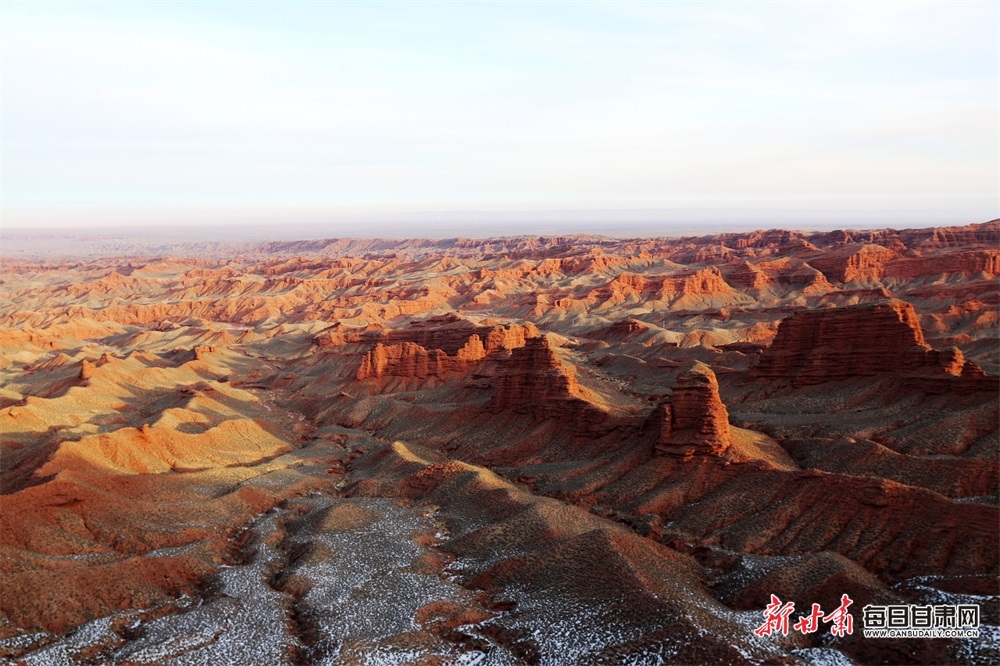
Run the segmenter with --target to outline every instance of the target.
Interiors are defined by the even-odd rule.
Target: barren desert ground
[[[688,238],[516,237],[499,239],[274,241],[227,249],[186,243],[156,254],[126,245],[76,259],[19,254],[3,261],[0,277],[0,662],[15,664],[980,664],[1000,662],[1000,500],[1000,290],[1000,221],[961,227],[804,233],[776,230]],[[979,638],[866,638],[861,631],[863,607],[973,605],[980,607]],[[793,624],[817,604],[829,614],[849,595],[855,631],[837,636],[825,622],[815,631],[759,632],[772,595],[794,604]]]

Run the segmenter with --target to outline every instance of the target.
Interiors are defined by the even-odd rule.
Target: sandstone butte
[[[911,304],[896,299],[833,309],[801,312],[782,321],[773,342],[750,371],[750,377],[790,380],[794,385],[815,384],[898,371],[906,375],[924,374],[942,378],[958,378],[954,390],[992,388],[987,376],[978,365],[965,359],[961,350],[956,347],[939,351],[926,344],[915,309]]]
[[[665,455],[679,455],[688,458],[696,454],[709,456],[723,454],[732,444],[728,412],[719,395],[719,386],[715,375],[708,365],[696,360],[677,379],[673,386],[671,399],[660,407],[661,412],[659,425],[660,435],[656,444],[656,452]]]
[[[780,230],[673,239],[585,236],[426,240],[348,239],[172,247],[168,255],[125,239],[108,252],[100,239],[79,239],[76,259],[25,252],[3,262],[0,325],[0,660],[6,663],[385,663],[974,664],[1000,662],[996,637],[1000,620],[1000,424],[1000,250],[1000,221],[962,227],[809,233]],[[981,638],[865,638],[860,631],[864,605],[978,604]],[[821,631],[764,637],[754,633],[773,594],[795,604],[792,623],[815,604],[830,613],[845,593],[853,599],[855,633],[842,637]]]

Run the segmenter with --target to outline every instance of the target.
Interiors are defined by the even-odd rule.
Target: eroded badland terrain
[[[4,260],[0,296],[0,435],[2,442],[0,569],[0,658],[7,663],[230,664],[997,663],[1000,632],[998,458],[1000,222],[952,228],[816,233],[773,231],[696,238],[620,240],[589,236],[435,241],[340,240],[258,244],[227,258],[198,252],[125,260]],[[862,608],[868,604],[979,604],[981,638],[875,639],[860,635]],[[792,623],[817,603],[830,613],[846,593],[853,600],[854,634],[835,637],[825,623],[817,632],[756,635],[771,595],[796,603]]]

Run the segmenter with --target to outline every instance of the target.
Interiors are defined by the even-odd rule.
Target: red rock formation
[[[531,322],[523,324],[498,325],[490,327],[484,331],[481,327],[476,333],[483,339],[486,355],[502,350],[512,350],[524,346],[529,338],[538,337],[539,332],[536,326]]]
[[[194,347],[192,351],[194,359],[199,361],[204,360],[210,354],[215,352],[215,346],[200,345]]]
[[[456,360],[464,362],[476,362],[481,360],[486,356],[487,352],[479,335],[471,335],[464,346],[458,350],[455,356]]]
[[[538,331],[533,324],[479,327],[460,318],[432,318],[430,328],[422,321],[418,326],[398,331],[374,331],[369,333],[351,334],[330,331],[313,340],[322,347],[349,342],[379,339],[374,348],[364,356],[356,376],[359,380],[375,377],[392,376],[411,378],[444,377],[464,373],[488,355],[524,346],[526,339]],[[433,323],[444,323],[442,327],[433,327]],[[425,345],[414,340],[423,340]]]
[[[398,344],[385,345],[378,343],[375,348],[364,356],[356,376],[358,380],[388,376],[424,379],[430,377],[443,378],[448,375],[463,371],[465,363],[447,355],[439,349],[429,350],[415,343],[405,342]]]
[[[81,365],[79,375],[79,379],[84,380],[89,380],[93,376],[96,366],[90,361],[86,359],[81,360]]]
[[[739,287],[753,289],[759,289],[770,285],[772,281],[766,273],[762,270],[748,261],[744,260],[728,274],[728,281]]]
[[[784,257],[775,260],[752,263],[746,260],[732,269],[728,274],[728,279],[735,285],[759,296],[760,290],[767,287],[793,290],[805,295],[820,295],[837,290],[830,283],[822,272],[799,259]]]
[[[313,344],[319,347],[334,347],[346,344],[345,334],[339,324],[323,330],[313,338]]]
[[[773,229],[771,230],[758,230],[741,234],[722,234],[716,237],[726,245],[739,249],[750,248],[766,248],[776,245],[786,245],[793,242],[805,240],[802,232]]]
[[[615,322],[608,326],[596,330],[587,336],[599,339],[624,339],[639,333],[645,332],[649,330],[649,326],[638,320],[631,318],[627,318]]]
[[[592,295],[607,305],[616,305],[626,302],[630,297],[636,300],[640,298],[649,281],[644,276],[626,272],[618,275],[605,286],[594,291]]]
[[[971,275],[984,272],[988,278],[1000,274],[1000,250],[990,249],[970,252],[938,253],[930,256],[911,258],[902,258],[892,262],[887,266],[885,272],[886,276],[906,280],[910,280],[932,275],[961,273]]]
[[[486,355],[502,350],[509,350],[523,346],[526,338],[538,336],[538,330],[533,323],[481,326],[456,315],[450,314],[418,321],[403,329],[386,329],[382,324],[371,324],[363,328],[351,328],[336,324],[322,331],[313,338],[313,344],[323,347],[357,343],[393,345],[404,343],[414,343],[428,350],[440,350],[452,357],[471,344],[469,336],[478,336]]]
[[[1000,220],[993,220],[988,223],[968,225],[961,227],[953,227],[903,230],[900,234],[907,246],[932,249],[946,247],[959,247],[980,244],[990,247],[997,247],[1000,243]]]
[[[809,263],[814,267],[823,272],[828,278],[841,282],[848,282],[881,279],[885,273],[886,264],[899,256],[895,251],[878,245],[864,245],[859,248],[849,246],[846,250],[813,259]]]
[[[727,284],[718,268],[712,266],[689,275],[683,276],[673,276],[664,278],[657,293],[658,298],[671,300],[689,296],[728,296],[734,294],[734,290]]]
[[[513,351],[509,359],[504,361],[497,388],[487,409],[495,413],[507,411],[531,416],[538,421],[550,419],[569,425],[568,434],[585,438],[601,436],[618,422],[596,401],[596,396],[577,382],[574,369],[561,362],[546,336],[528,339],[525,346]]]
[[[566,273],[580,273],[601,272],[620,265],[626,261],[623,257],[609,255],[601,248],[594,248],[585,256],[574,257],[564,260],[562,265],[563,269]]]
[[[660,432],[655,446],[656,454],[688,458],[698,455],[718,455],[724,453],[732,443],[727,409],[720,399],[718,382],[713,371],[703,363],[696,361],[677,378],[670,402],[660,405],[651,418]]]
[[[320,347],[332,347],[361,342],[371,342],[381,336],[386,326],[377,323],[373,323],[363,327],[347,327],[337,322],[317,334],[313,339],[313,344]]]
[[[477,331],[477,326],[472,322],[453,314],[438,316],[411,323],[408,327],[395,330],[390,330],[369,336],[369,340],[392,344],[408,342],[415,343],[427,349],[441,350],[449,355],[455,355],[467,342],[470,336]]]
[[[561,363],[545,335],[527,340],[523,347],[514,351],[506,364],[497,389],[490,404],[492,411],[511,410],[524,413],[532,413],[542,418],[556,414],[566,401],[573,399],[579,387],[573,373]]]
[[[960,351],[937,352],[925,343],[916,313],[910,304],[898,299],[847,307],[801,312],[783,321],[773,342],[750,371],[750,376],[790,380],[794,385],[806,385],[902,370],[908,373],[936,374],[942,378],[959,376],[980,377],[983,371],[963,359]]]

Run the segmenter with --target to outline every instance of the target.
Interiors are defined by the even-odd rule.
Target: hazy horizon
[[[461,224],[461,216],[450,220],[425,218],[417,227],[412,220],[404,222],[332,223],[241,223],[236,234],[234,225],[145,224],[92,227],[26,228],[0,230],[0,257],[54,259],[140,258],[159,255],[210,256],[260,250],[270,243],[305,243],[328,240],[354,241],[379,240],[391,243],[401,241],[498,240],[527,237],[585,237],[606,239],[610,242],[628,239],[681,239],[704,238],[722,234],[747,234],[759,230],[788,230],[811,234],[842,230],[861,233],[887,229],[903,230],[933,227],[961,227],[967,224],[942,225],[896,224],[837,224],[832,221],[785,223],[772,219],[756,220],[704,217],[684,221],[640,220],[618,221],[612,225],[597,219],[580,221],[579,217],[561,219],[550,210],[545,218],[478,220],[479,224]]]
[[[711,224],[735,218],[779,226],[809,224],[863,226],[968,224],[1000,217],[1000,3],[973,0],[968,2],[524,3],[2,3],[2,225],[4,229],[272,224],[374,225],[419,236],[439,218],[470,236],[488,235],[497,224],[520,228],[534,219],[562,229],[618,228],[657,223]]]
[[[230,240],[234,241],[311,240],[326,238],[494,238],[510,236],[599,235],[615,238],[699,236],[731,232],[743,233],[761,229],[782,229],[806,232],[819,232],[839,229],[862,230],[962,226],[992,221],[968,216],[922,215],[922,211],[863,212],[784,210],[747,212],[709,209],[663,211],[649,210],[437,211],[418,211],[399,213],[360,213],[334,215],[318,212],[284,214],[279,211],[214,212],[206,215],[193,212],[147,211],[141,224],[130,223],[130,215],[119,213],[90,224],[83,220],[61,226],[38,224],[22,226],[3,224],[2,235],[18,237],[114,236],[163,240]]]

